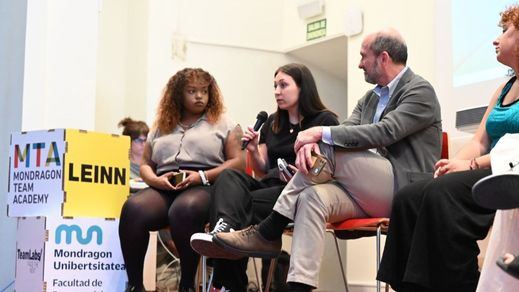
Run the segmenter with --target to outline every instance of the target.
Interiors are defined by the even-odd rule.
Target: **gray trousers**
[[[394,193],[394,180],[392,164],[386,158],[369,151],[348,151],[336,150],[327,144],[321,144],[321,151],[328,160],[327,167],[317,176],[307,175],[297,172],[281,193],[273,209],[284,216],[294,221],[294,228],[291,252],[290,266],[287,281],[303,283],[314,287],[318,287],[319,274],[324,247],[324,240],[326,224],[340,221],[350,218],[375,217],[389,217]]]

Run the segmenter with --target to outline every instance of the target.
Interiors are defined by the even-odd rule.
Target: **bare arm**
[[[251,152],[252,167],[255,173],[256,173],[260,176],[264,175],[269,168],[269,160],[267,159],[268,153],[266,144],[260,144],[255,152]]]
[[[259,144],[259,132],[254,130],[251,126],[249,126],[243,136],[242,141],[249,141],[249,142],[246,148],[250,155],[251,159],[251,166],[255,173],[261,176],[266,173],[269,168],[269,164],[267,147],[265,143]]]
[[[241,127],[238,124],[229,134],[226,140],[224,148],[226,160],[223,164],[210,170],[206,171],[207,177],[210,182],[213,182],[222,171],[227,168],[231,168],[244,171],[245,167],[245,152],[241,150],[241,138],[243,134]]]
[[[490,140],[486,131],[486,122],[490,113],[495,105],[504,86],[502,84],[495,92],[480,123],[476,132],[469,142],[463,146],[461,150],[451,159],[442,159],[437,162],[435,166],[435,177],[451,172],[467,170],[471,169],[471,164],[475,164],[478,168],[490,168],[490,155],[488,154],[490,146]],[[471,161],[475,158],[475,162]]]

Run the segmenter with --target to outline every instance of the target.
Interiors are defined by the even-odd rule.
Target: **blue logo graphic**
[[[79,243],[83,245],[89,244],[92,240],[93,234],[95,231],[96,235],[96,241],[97,245],[102,245],[102,230],[99,226],[95,225],[89,227],[86,233],[86,237],[83,237],[83,233],[81,228],[77,225],[68,225],[62,224],[57,227],[55,234],[55,243],[60,245],[62,237],[62,233],[64,232],[66,236],[65,239],[66,244],[71,244],[73,232],[76,234],[76,238]]]

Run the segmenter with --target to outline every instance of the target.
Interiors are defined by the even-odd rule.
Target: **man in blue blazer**
[[[318,285],[318,277],[324,245],[325,226],[327,222],[336,222],[351,218],[374,217],[389,217],[393,196],[397,190],[415,180],[432,175],[434,164],[440,157],[441,147],[441,119],[440,106],[434,90],[428,81],[413,73],[406,65],[407,57],[407,46],[398,32],[392,29],[387,29],[369,35],[363,40],[359,68],[363,70],[366,81],[376,85],[374,89],[370,90],[360,99],[351,116],[340,125],[329,127],[314,127],[299,133],[294,147],[297,154],[296,165],[299,170],[282,192],[271,214],[260,224],[241,231],[216,234],[213,240],[217,246],[239,255],[271,257],[279,253],[281,246],[281,235],[288,222],[294,221],[291,262],[287,280],[291,291],[309,291]],[[315,153],[321,153],[327,162],[321,172],[317,175],[314,167]]]

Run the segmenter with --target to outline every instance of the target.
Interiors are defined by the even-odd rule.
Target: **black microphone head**
[[[256,119],[262,122],[262,123],[266,121],[268,117],[268,116],[267,112],[264,111],[260,111],[257,116]]]
[[[253,127],[254,131],[258,131],[265,122],[267,120],[268,116],[267,112],[263,111],[260,111],[257,116],[256,119],[256,121]],[[248,145],[249,141],[243,141],[241,149],[243,150]]]
[[[268,114],[264,111],[260,111],[262,112],[259,112],[256,118],[256,121],[253,127],[254,130],[257,131],[258,131],[263,124],[267,119],[268,118]]]

